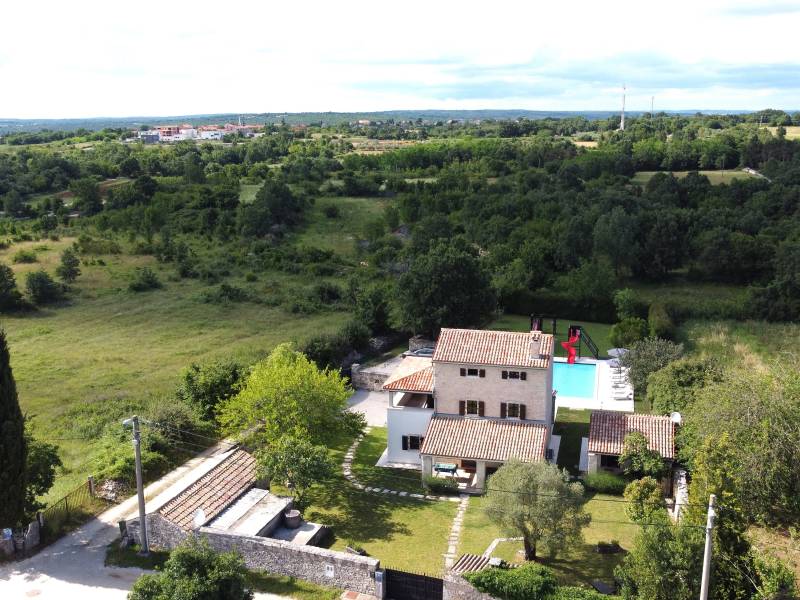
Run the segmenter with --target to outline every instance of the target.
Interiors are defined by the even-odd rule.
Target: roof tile
[[[433,357],[433,362],[453,362],[457,363],[540,368],[548,368],[551,362],[553,347],[553,336],[539,331],[523,332],[516,332],[442,328]]]
[[[620,455],[623,449],[625,437],[632,432],[641,432],[648,440],[650,449],[659,452],[664,458],[675,459],[674,437],[675,433],[675,424],[670,417],[644,414],[635,414],[610,411],[592,411],[590,418],[590,427],[588,443],[588,451],[592,453],[614,455]]]
[[[504,461],[514,458],[524,461],[537,461],[544,460],[549,428],[542,424],[522,421],[479,418],[434,416],[430,421],[420,453],[430,455],[476,460]]]

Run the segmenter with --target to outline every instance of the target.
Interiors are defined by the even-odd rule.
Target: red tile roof
[[[388,391],[399,391],[425,393],[429,394],[433,392],[433,367],[427,367],[395,380],[388,383],[383,386],[383,390]]]
[[[254,457],[244,450],[237,450],[184,491],[164,505],[158,512],[163,516],[186,531],[195,528],[194,518],[197,510],[202,509],[205,515],[204,524],[216,517],[235,500],[254,485],[256,477],[256,462]]]
[[[650,449],[659,452],[664,458],[675,459],[674,439],[675,433],[675,424],[670,417],[642,414],[635,414],[607,411],[592,411],[590,418],[590,428],[588,442],[588,451],[592,453],[612,455],[618,455],[622,453],[625,437],[632,432],[641,432],[648,440]]]
[[[550,364],[553,347],[553,336],[539,331],[525,332],[517,332],[459,329],[445,329],[441,330],[433,357],[434,362],[452,362],[466,364],[476,364],[540,368],[547,368]]]
[[[542,424],[522,421],[478,418],[434,416],[430,421],[420,453],[429,455],[474,460],[504,461],[515,458],[525,461],[537,461],[544,460],[549,428]]]

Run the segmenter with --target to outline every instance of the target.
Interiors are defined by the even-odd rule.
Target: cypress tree
[[[14,527],[21,523],[24,515],[26,467],[26,444],[24,434],[24,418],[19,405],[16,387],[10,363],[10,356],[5,332],[0,329],[0,527]]]

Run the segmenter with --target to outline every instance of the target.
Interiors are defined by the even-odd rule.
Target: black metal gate
[[[386,596],[387,600],[443,600],[443,579],[426,575],[385,568]]]

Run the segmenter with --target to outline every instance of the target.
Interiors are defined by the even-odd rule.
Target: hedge
[[[625,478],[620,475],[604,471],[597,471],[599,472],[587,474],[583,479],[587,489],[601,493],[616,495],[622,495],[628,482]]]
[[[650,306],[648,313],[649,336],[665,339],[673,340],[675,337],[675,325],[666,305],[660,302],[653,302]]]

